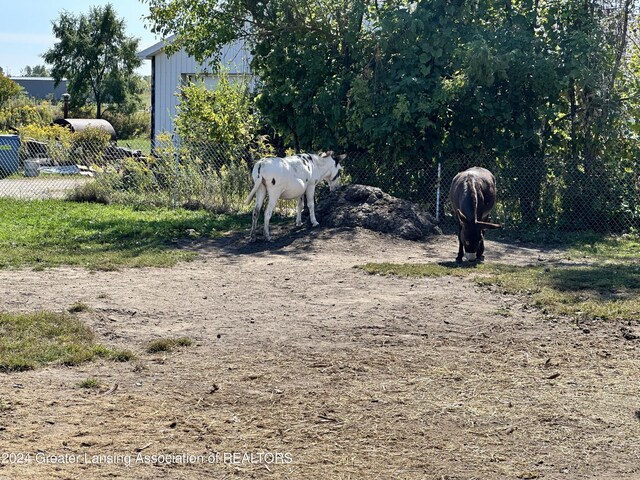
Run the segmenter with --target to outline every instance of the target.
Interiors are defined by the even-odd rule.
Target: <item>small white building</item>
[[[214,89],[217,84],[219,77],[207,63],[199,63],[182,49],[169,57],[164,51],[164,46],[172,41],[174,36],[165,41],[161,41],[150,47],[138,53],[139,58],[151,61],[151,138],[153,142],[160,133],[174,133],[174,120],[180,99],[178,94],[181,86],[197,79],[203,80],[206,86]],[[238,41],[223,47],[220,58],[220,65],[226,69],[227,74],[232,82],[234,77],[251,83],[252,75],[250,68],[251,55],[244,42]]]

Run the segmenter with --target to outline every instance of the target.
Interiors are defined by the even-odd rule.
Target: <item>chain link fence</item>
[[[640,225],[640,184],[637,168],[615,166],[588,170],[583,164],[549,157],[539,158],[519,156],[497,157],[470,155],[456,155],[438,158],[392,160],[362,152],[348,152],[343,182],[375,186],[395,196],[419,203],[445,226],[453,226],[448,197],[449,186],[456,173],[474,165],[484,166],[493,172],[497,180],[498,204],[491,218],[511,230],[533,228],[574,231],[591,230],[606,233],[637,232]],[[251,210],[245,199],[252,186],[251,169],[259,155],[244,147],[212,145],[202,141],[179,145],[171,141],[148,144],[139,150],[114,146],[95,148],[88,145],[62,152],[57,145],[23,142],[17,146],[0,137],[0,196],[27,199],[63,198],[111,203],[142,204],[171,207],[202,208],[217,212],[243,212]]]

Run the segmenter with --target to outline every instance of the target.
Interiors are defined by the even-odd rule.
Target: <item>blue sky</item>
[[[0,65],[6,74],[18,77],[25,66],[44,65],[42,54],[53,46],[56,40],[52,33],[52,22],[58,19],[60,13],[64,10],[74,14],[87,14],[92,6],[103,6],[110,3],[114,8],[118,17],[125,20],[126,35],[140,39],[139,50],[144,50],[161,40],[150,32],[142,17],[148,15],[148,5],[136,0],[14,0],[9,2],[3,2],[0,18]],[[150,62],[146,59],[138,73],[142,74],[150,74]]]

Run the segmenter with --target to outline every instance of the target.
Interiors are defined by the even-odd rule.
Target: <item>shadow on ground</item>
[[[318,247],[318,242],[324,242],[339,234],[341,239],[348,241],[350,237],[355,237],[355,230],[346,228],[312,228],[307,226],[299,227],[284,225],[278,225],[271,228],[272,241],[265,241],[260,234],[255,242],[249,242],[249,231],[237,231],[215,239],[205,239],[187,243],[183,247],[201,253],[207,253],[214,249],[226,255],[252,255],[265,253],[290,255],[299,253],[304,254],[313,253]]]

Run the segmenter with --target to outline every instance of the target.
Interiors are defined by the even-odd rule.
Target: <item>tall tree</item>
[[[1,106],[10,99],[19,95],[22,90],[22,87],[1,72],[0,73],[0,106]]]
[[[640,111],[639,88],[630,68],[629,39],[636,13],[636,0],[476,0],[314,0],[146,0],[150,5],[150,22],[156,34],[178,34],[171,48],[183,48],[200,60],[217,53],[223,44],[243,37],[252,44],[254,54],[252,68],[259,77],[257,103],[265,119],[297,149],[334,147],[360,150],[370,154],[357,169],[359,181],[374,182],[391,192],[419,199],[435,177],[435,159],[441,158],[454,169],[480,162],[496,169],[509,196],[503,202],[515,220],[530,225],[544,224],[583,228],[624,223],[629,216],[640,219],[640,206],[627,200],[620,186],[629,184],[639,167],[640,141],[628,131],[637,123],[633,113]]]
[[[259,78],[257,104],[268,122],[296,149],[324,149],[344,147],[347,96],[358,51],[357,47],[367,11],[373,0],[320,0],[312,2],[300,0],[271,0],[266,2],[249,0],[232,0],[221,2],[213,0],[146,0],[150,7],[149,21],[153,32],[166,36],[176,33],[176,38],[166,51],[171,53],[183,48],[200,61],[219,55],[220,49],[224,44],[241,39],[253,46],[252,70]]]
[[[555,12],[554,33],[560,37],[560,45],[568,80],[565,86],[566,118],[566,140],[564,152],[568,190],[563,200],[564,222],[582,228],[595,228],[597,224],[624,223],[627,200],[622,202],[619,187],[626,182],[624,162],[621,156],[628,142],[629,135],[626,130],[631,122],[635,123],[635,118],[629,115],[632,108],[631,102],[623,100],[625,85],[630,79],[622,72],[630,66],[632,57],[628,50],[629,42],[630,22],[636,8],[633,0],[574,0],[566,2],[566,7]],[[636,97],[633,103],[639,104]]]
[[[71,96],[71,107],[79,107],[89,103],[95,104],[97,117],[102,118],[104,104],[125,105],[139,94],[139,82],[134,81],[135,71],[143,61],[137,57],[138,39],[126,36],[124,19],[118,19],[112,4],[102,7],[91,7],[88,14],[74,15],[64,10],[53,24],[53,33],[60,40],[42,56],[46,63],[52,65],[51,74],[57,85],[65,77],[68,81],[67,88]]]

